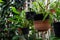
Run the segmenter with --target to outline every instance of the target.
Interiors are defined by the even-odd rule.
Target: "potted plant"
[[[51,26],[49,22],[49,19],[51,15],[49,11],[49,10],[44,9],[46,8],[44,4],[42,2],[38,1],[34,2],[33,1],[33,5],[32,10],[36,12],[36,15],[34,17],[34,22],[33,20],[35,28],[35,29],[39,31],[44,31],[48,30]]]
[[[53,25],[54,27],[55,36],[58,37],[60,37],[60,9],[59,5],[60,7],[60,2],[55,2],[56,5],[54,10],[56,11],[53,13],[54,17],[53,19],[54,19]]]

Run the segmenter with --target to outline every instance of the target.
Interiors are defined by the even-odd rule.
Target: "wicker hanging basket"
[[[52,26],[49,24],[49,20],[42,21],[40,20],[36,20],[38,21],[34,21],[34,26],[36,30],[41,31],[46,31]]]

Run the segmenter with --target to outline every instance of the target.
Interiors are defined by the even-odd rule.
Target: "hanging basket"
[[[22,31],[24,35],[27,34],[29,34],[29,27],[25,27],[20,29],[22,30]]]
[[[34,25],[36,30],[41,31],[47,31],[50,27],[52,25],[49,24],[49,20],[42,21],[40,20],[36,20],[38,21],[34,21]]]
[[[54,30],[55,36],[55,37],[59,37],[60,39],[60,22],[57,22],[53,23]]]

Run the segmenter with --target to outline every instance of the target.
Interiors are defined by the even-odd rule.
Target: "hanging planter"
[[[46,8],[42,2],[38,1],[37,2],[33,2],[33,8],[32,8],[34,12],[35,10],[36,14],[34,17],[34,20],[33,21],[35,29],[39,31],[44,31],[48,30],[51,26],[49,22],[50,14],[50,12],[49,11],[44,8]]]
[[[54,27],[55,36],[58,37],[60,37],[60,22],[55,22],[57,23],[53,23]]]
[[[49,29],[50,28],[49,19],[47,16],[46,20],[42,21],[44,17],[42,14],[38,14],[36,15],[35,15],[34,19],[33,23],[34,22],[35,29],[41,31],[45,31]]]
[[[24,35],[27,34],[29,34],[29,27],[25,27],[21,28],[16,29]]]
[[[24,34],[29,34],[29,27],[24,27],[26,28],[21,28],[23,34],[26,35]]]
[[[53,26],[54,29],[55,37],[60,37],[60,22],[54,22],[53,24],[54,28]]]

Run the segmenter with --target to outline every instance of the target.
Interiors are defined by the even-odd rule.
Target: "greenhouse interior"
[[[0,0],[0,40],[60,40],[60,26],[59,28],[60,24],[60,0]]]

